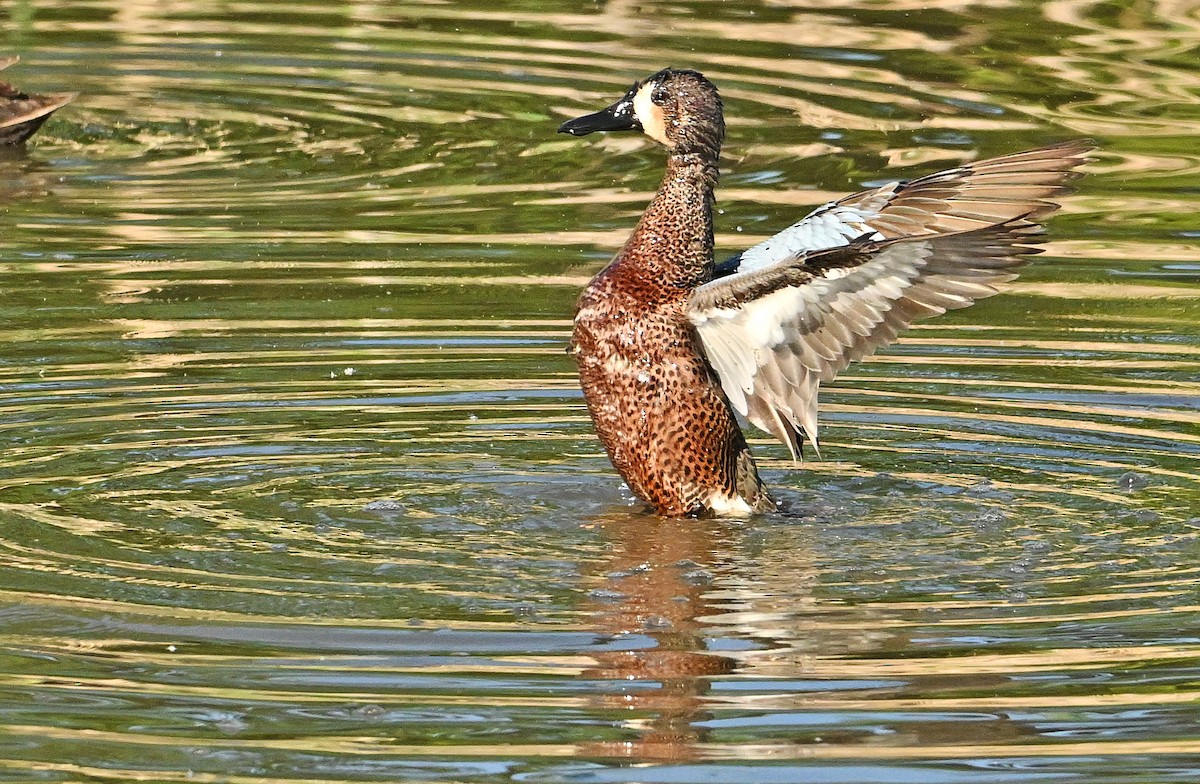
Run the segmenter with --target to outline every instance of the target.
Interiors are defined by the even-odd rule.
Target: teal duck
[[[27,94],[10,84],[0,81],[0,146],[15,146],[23,143],[38,130],[51,114],[75,98],[75,94],[68,93],[43,95]],[[13,56],[0,59],[0,71],[18,62],[19,57]]]
[[[1065,193],[1093,144],[1073,141],[972,163],[905,182],[893,182],[825,204],[786,230],[720,264],[714,262],[713,195],[724,132],[722,105],[715,86],[699,72],[667,68],[635,84],[619,101],[598,112],[567,121],[558,131],[579,136],[598,131],[641,131],[667,148],[666,176],[627,242],[580,296],[569,350],[576,358],[585,399],[597,432],[611,460],[632,491],[666,516],[710,515],[744,516],[774,509],[734,412],[781,440],[797,460],[805,440],[817,449],[817,390],[851,363],[890,343],[915,320],[934,316],[992,295],[1032,253],[1039,220],[1060,206],[1049,199]]]

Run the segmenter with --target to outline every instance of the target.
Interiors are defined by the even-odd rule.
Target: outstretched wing
[[[1028,244],[1041,229],[1034,221],[1059,208],[1051,199],[1066,192],[1094,144],[1079,140],[972,163],[903,183],[892,183],[822,206],[796,224],[717,267],[715,280],[696,289],[688,300],[689,316],[733,406],[754,424],[782,440],[796,459],[805,436],[817,449],[817,396],[820,382],[832,380],[847,365],[894,341],[913,321],[967,305],[997,292],[995,286],[1013,278],[1024,257],[1040,251]]]
[[[754,424],[781,439],[796,459],[805,436],[817,449],[817,394],[821,381],[830,381],[847,366],[895,340],[913,321],[967,305],[997,292],[996,285],[1013,278],[1025,255],[1040,252],[1028,244],[1041,228],[1020,217],[1006,222],[964,232],[887,240],[857,239],[844,246],[790,258],[765,268],[717,279],[696,289],[687,301],[689,317],[732,405]]]
[[[1033,222],[1058,208],[1050,199],[1069,191],[1069,184],[1080,175],[1072,170],[1086,161],[1086,155],[1095,145],[1089,140],[1077,140],[964,165],[902,183],[897,181],[823,205],[795,224],[717,266],[716,277],[759,270],[792,257],[812,251],[841,246],[865,235],[879,240],[966,231],[1014,219],[1021,215]]]

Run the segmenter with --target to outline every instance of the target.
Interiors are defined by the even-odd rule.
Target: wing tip
[[[816,459],[821,460],[820,449],[816,432],[810,434],[805,428],[801,427],[790,426],[785,428],[785,432],[782,436],[778,433],[773,433],[788,449],[791,458],[794,464],[800,465],[805,461],[804,448],[806,443],[811,447]]]
[[[821,455],[818,441],[817,434],[814,432],[808,435],[808,441],[812,448],[817,461],[821,459]],[[803,450],[801,449],[801,455]]]

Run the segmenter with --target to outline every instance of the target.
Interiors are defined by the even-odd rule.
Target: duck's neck
[[[623,263],[633,265],[646,280],[668,288],[688,290],[711,278],[713,263],[713,191],[719,175],[717,162],[713,157],[693,154],[670,155],[662,183],[620,256]]]

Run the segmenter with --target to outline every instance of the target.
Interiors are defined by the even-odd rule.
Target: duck
[[[0,146],[19,146],[29,139],[53,113],[77,97],[72,93],[63,93],[43,95],[28,94],[8,83],[0,81]],[[0,59],[0,70],[4,70],[19,61],[19,56],[11,56]]]
[[[714,197],[725,130],[723,107],[716,86],[697,70],[665,68],[635,83],[621,98],[602,110],[563,122],[557,131],[579,137],[598,132],[641,132],[666,149],[665,177],[625,244],[584,289],[577,302],[568,353],[574,356],[587,409],[608,457],[631,491],[663,517],[747,517],[776,510],[776,503],[761,478],[737,416],[779,439],[798,462],[806,441],[818,455],[818,389],[851,364],[890,344],[915,320],[936,316],[992,295],[1034,254],[1042,219],[1060,207],[1053,199],[1069,191],[1094,142],[1074,140],[962,165],[905,182],[892,182],[828,202],[768,239],[718,264],[714,255]]]

